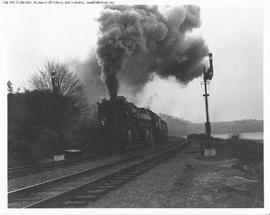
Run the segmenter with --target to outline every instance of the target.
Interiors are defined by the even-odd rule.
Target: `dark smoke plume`
[[[185,84],[202,74],[202,60],[208,53],[208,49],[202,38],[196,38],[188,33],[201,26],[200,15],[200,8],[192,5],[171,8],[167,8],[164,14],[160,12],[157,6],[127,6],[121,5],[119,6],[111,6],[105,7],[98,20],[100,24],[97,52],[98,62],[102,69],[103,75],[107,89],[111,98],[116,97],[119,87],[119,81],[124,83],[132,88],[135,93],[142,89],[142,88],[149,79],[151,73],[155,73],[162,78],[166,78],[173,75],[180,83]]]
[[[94,104],[98,101],[105,97],[107,93],[104,84],[103,80],[101,78],[101,74],[102,74],[100,66],[98,65],[96,57],[95,52],[91,52],[87,60],[81,62],[81,61],[75,59],[69,60],[68,64],[77,74],[78,76],[85,86],[84,93],[87,99],[89,104]]]

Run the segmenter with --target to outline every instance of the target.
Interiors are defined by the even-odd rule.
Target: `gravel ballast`
[[[115,190],[110,192],[96,201],[89,204],[88,208],[222,208],[226,207],[230,208],[263,207],[263,198],[261,195],[263,189],[259,180],[239,170],[234,167],[238,159],[205,159],[201,157],[200,153],[194,153],[199,151],[199,146],[192,145],[168,160],[156,166],[149,171],[131,181],[128,182]]]
[[[186,164],[193,162],[194,158],[194,154],[180,152],[172,158],[156,166],[151,170],[118,188],[117,190],[111,192],[94,203],[90,203],[89,207],[95,207],[102,208],[111,207],[130,208],[137,207],[142,208],[146,207],[150,208],[155,207],[174,207],[176,206],[174,198],[177,196],[171,195],[173,192],[173,186],[177,180],[181,175]],[[179,201],[179,205],[181,205]]]

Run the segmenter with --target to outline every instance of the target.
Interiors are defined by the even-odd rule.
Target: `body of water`
[[[242,132],[244,133],[240,133],[240,138],[243,139],[248,139],[259,140],[263,140],[263,132]],[[226,139],[230,138],[232,134],[212,134],[213,137],[219,138]]]

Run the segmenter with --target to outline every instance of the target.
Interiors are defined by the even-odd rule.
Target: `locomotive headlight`
[[[100,123],[104,126],[106,123],[106,119],[107,118],[103,117],[100,122],[102,122]]]

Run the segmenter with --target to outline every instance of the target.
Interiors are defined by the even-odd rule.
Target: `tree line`
[[[64,150],[71,147],[79,147],[83,148],[91,142],[92,128],[95,121],[95,116],[91,112],[94,108],[89,106],[84,97],[84,84],[78,78],[76,74],[69,70],[67,64],[56,61],[46,61],[43,65],[29,80],[29,87],[22,92],[19,88],[14,92],[13,86],[11,81],[7,81],[8,101],[8,136],[9,162],[15,165],[19,162],[29,163],[50,157],[54,154],[60,153]]]
[[[230,134],[246,132],[262,132],[263,130],[263,120],[246,119],[244,120],[229,121],[219,122],[211,122],[211,133],[214,134]],[[176,136],[185,136],[194,133],[205,133],[205,126],[204,122],[200,123],[192,123],[192,122],[175,117],[164,114],[160,114],[161,117],[167,122],[169,131],[169,135]]]

